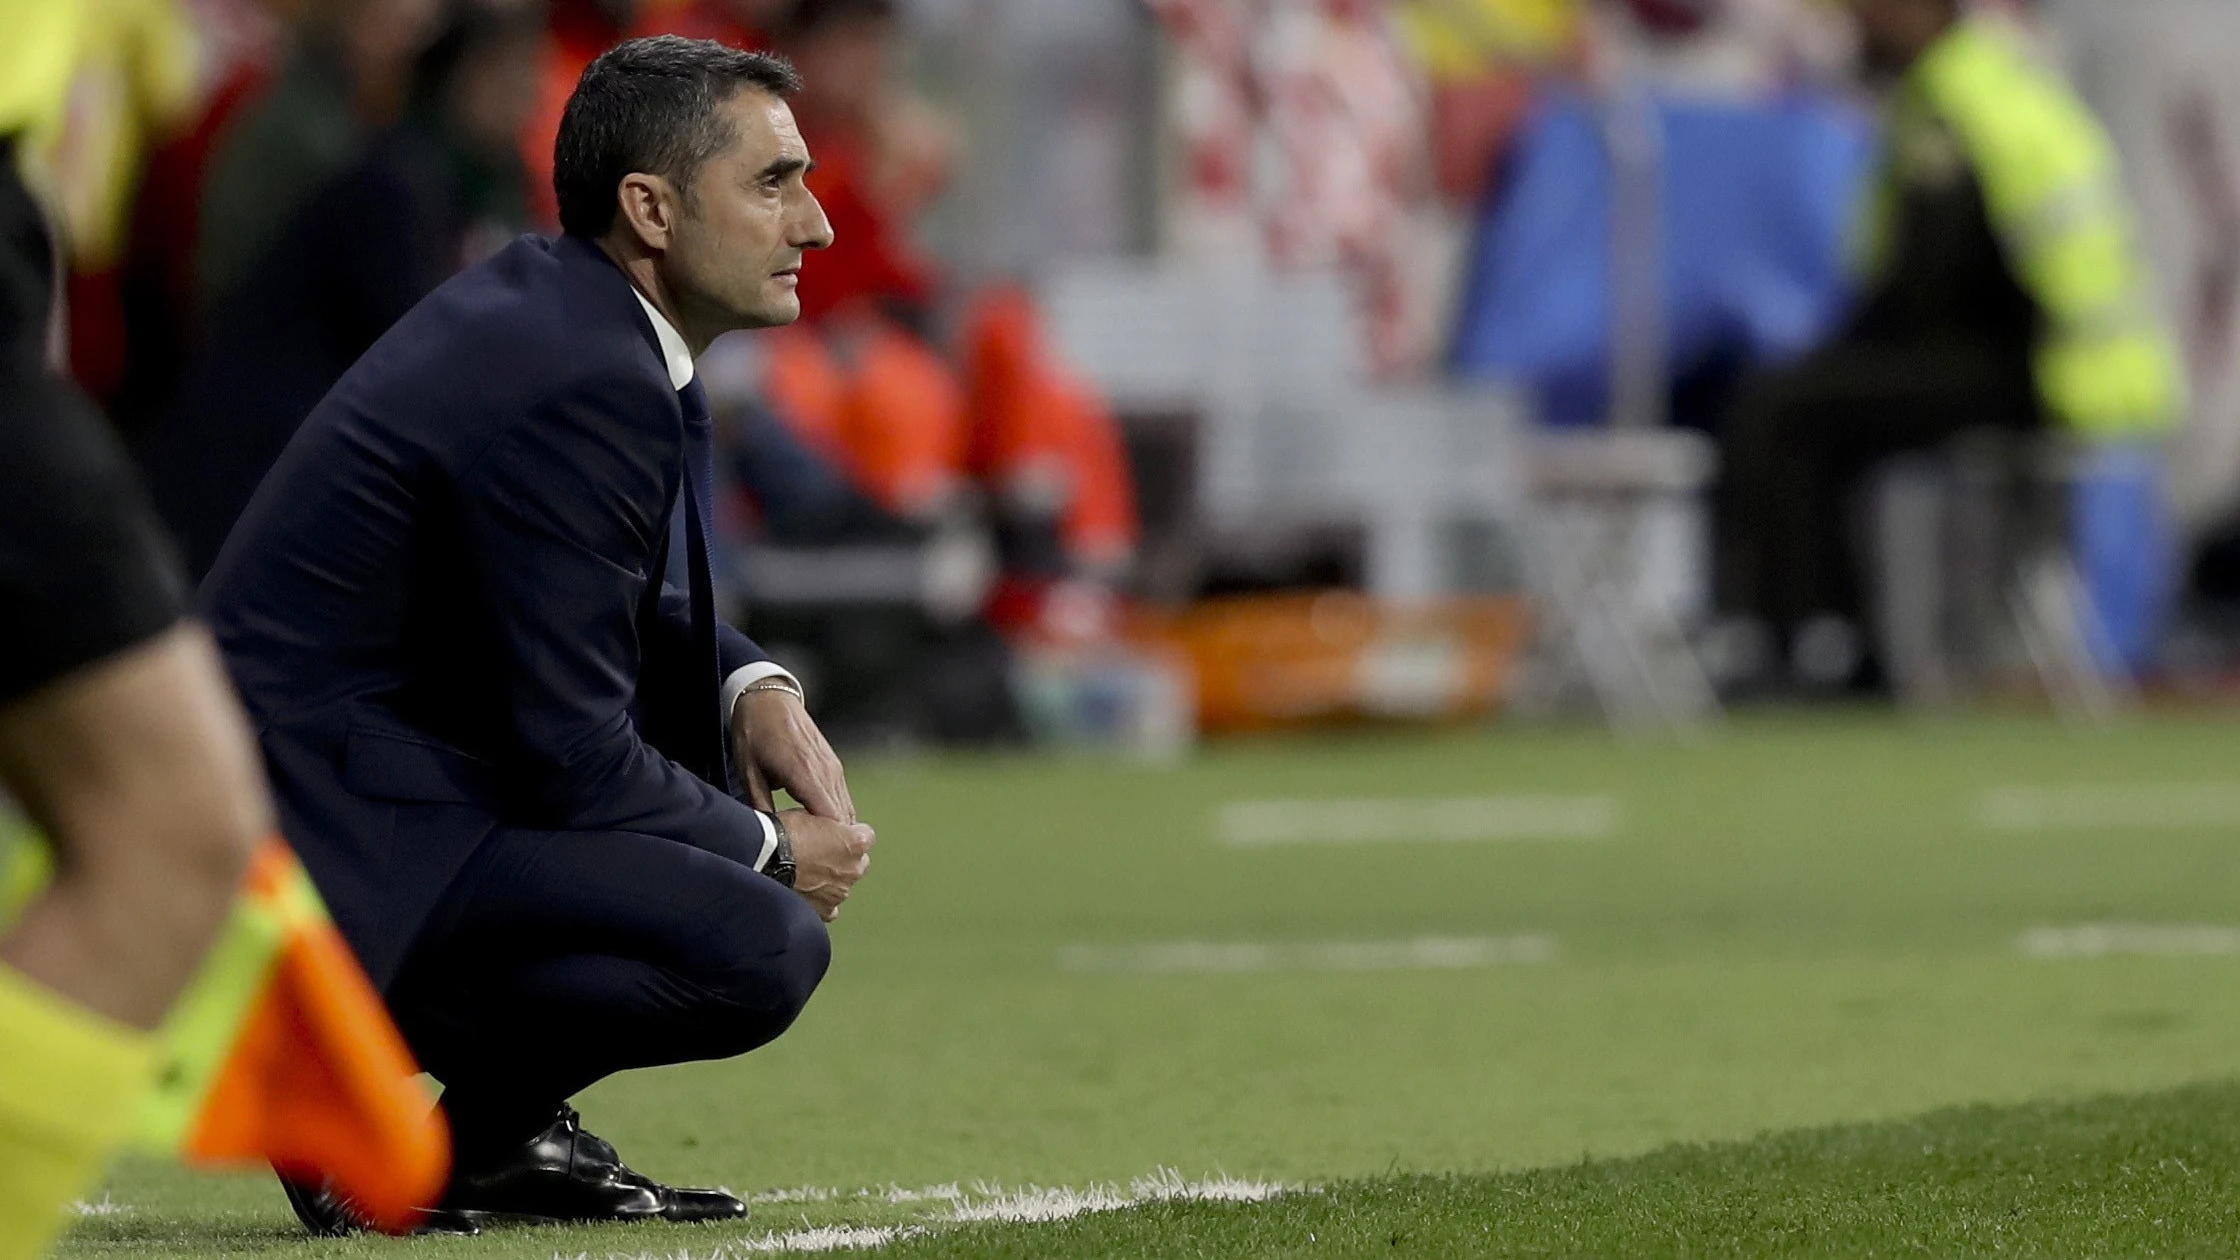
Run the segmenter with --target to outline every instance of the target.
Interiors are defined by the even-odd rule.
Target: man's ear
[[[663,251],[669,247],[678,206],[675,189],[666,179],[658,175],[634,172],[623,177],[619,187],[619,213],[643,247],[650,251]]]

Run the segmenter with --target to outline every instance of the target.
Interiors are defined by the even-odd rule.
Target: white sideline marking
[[[914,1190],[893,1186],[849,1191],[823,1187],[800,1187],[753,1196],[752,1203],[882,1201],[893,1203],[936,1202],[952,1204],[949,1210],[927,1217],[927,1223],[889,1226],[814,1226],[742,1239],[709,1252],[611,1253],[601,1258],[587,1252],[554,1254],[553,1260],[737,1260],[756,1255],[877,1249],[891,1243],[932,1233],[937,1225],[982,1222],[1049,1222],[1091,1213],[1167,1201],[1255,1202],[1305,1190],[1303,1186],[1221,1177],[1191,1182],[1169,1168],[1126,1185],[1095,1185],[1079,1189],[1034,1187],[1008,1189],[984,1182],[966,1192],[957,1183]]]
[[[2017,946],[2025,956],[2040,959],[2092,958],[2119,955],[2178,957],[2215,957],[2240,955],[2240,927],[2205,925],[2092,924],[2062,928],[2038,928],[2022,934]]]
[[[1214,830],[1221,843],[1239,848],[1296,844],[1473,843],[1597,840],[1615,833],[1622,823],[1620,802],[1614,795],[1508,795],[1417,798],[1272,799],[1226,802],[1215,811]]]
[[[1977,826],[1994,831],[2205,830],[2240,828],[2240,781],[2203,781],[2153,784],[2004,785],[1984,790],[1977,803]]]
[[[97,1203],[78,1199],[71,1204],[71,1211],[76,1215],[82,1217],[109,1216],[122,1214],[130,1210],[127,1205],[114,1202],[106,1193]]]
[[[1224,1177],[1189,1183],[1172,1170],[1162,1170],[1158,1175],[1133,1181],[1128,1187],[1094,1186],[1083,1189],[1032,1187],[995,1196],[983,1202],[967,1202],[952,1210],[945,1219],[957,1222],[995,1221],[1034,1222],[1062,1220],[1087,1213],[1122,1209],[1150,1202],[1187,1201],[1259,1202],[1299,1189],[1282,1184]]]
[[[1167,973],[1237,973],[1290,971],[1358,972],[1406,970],[1455,970],[1550,962],[1558,951],[1555,938],[1541,933],[1506,937],[1429,937],[1391,941],[1261,942],[1178,942],[1117,946],[1073,945],[1059,951],[1060,966],[1073,971]]]
[[[925,1202],[956,1203],[971,1197],[957,1182],[914,1189],[894,1186],[842,1190],[830,1187],[801,1187],[777,1189],[746,1196],[750,1204],[812,1203],[876,1200],[898,1205]]]
[[[801,1253],[875,1249],[904,1238],[917,1236],[928,1232],[922,1227],[842,1227],[813,1227],[782,1234],[773,1233],[758,1239],[744,1240],[727,1249],[718,1249],[708,1260],[724,1260],[731,1254]],[[691,1260],[690,1256],[678,1256],[668,1260]],[[633,1260],[657,1260],[652,1255]]]

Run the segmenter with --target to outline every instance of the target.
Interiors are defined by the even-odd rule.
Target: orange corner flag
[[[274,839],[256,857],[232,916],[202,971],[160,1031],[164,1056],[155,1087],[143,1106],[140,1145],[196,1165],[221,1166],[268,1162],[284,1175],[311,1181],[326,1178],[372,1225],[401,1233],[444,1191],[449,1161],[449,1135],[417,1077],[417,1068],[373,987],[334,926],[307,874],[288,847]]]

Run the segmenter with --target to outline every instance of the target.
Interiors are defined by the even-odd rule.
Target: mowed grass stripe
[[[2240,927],[2217,925],[2171,925],[2114,923],[2032,929],[2018,940],[2019,951],[2027,957],[2047,960],[2097,958],[2124,955],[2151,957],[2227,957],[2240,955]]]
[[[1232,801],[1214,812],[1213,831],[1222,844],[1243,848],[1309,844],[1475,843],[1590,841],[1616,834],[1623,822],[1620,800],[1614,795],[1503,794],[1414,798],[1310,798]]]
[[[2192,782],[2098,783],[2047,785],[2002,785],[1983,790],[1975,811],[1977,825],[1986,830],[2020,832],[2097,832],[2225,830],[2240,834],[2240,781],[2200,781]]]
[[[1342,1183],[1257,1203],[1163,1202],[1038,1225],[991,1225],[930,1232],[879,1250],[882,1260],[964,1257],[1075,1260],[1120,1256],[1321,1257],[1377,1256],[1562,1257],[1936,1257],[2229,1256],[2240,1250],[2240,1087],[2224,1083],[2153,1095],[2007,1108],[1956,1108],[1905,1122],[1825,1128],[1727,1144],[1676,1146],[1638,1158],[1489,1176],[1415,1175]]]
[[[1174,942],[1116,946],[1074,945],[1059,952],[1060,967],[1072,971],[1207,974],[1295,971],[1312,972],[1346,972],[1462,970],[1553,961],[1557,953],[1557,941],[1544,933],[1501,937],[1428,937],[1382,941],[1266,942]]]

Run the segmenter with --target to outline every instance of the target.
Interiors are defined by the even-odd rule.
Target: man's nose
[[[828,218],[819,201],[813,193],[806,193],[802,209],[794,218],[789,236],[789,246],[803,250],[828,248],[833,242],[834,234]]]

